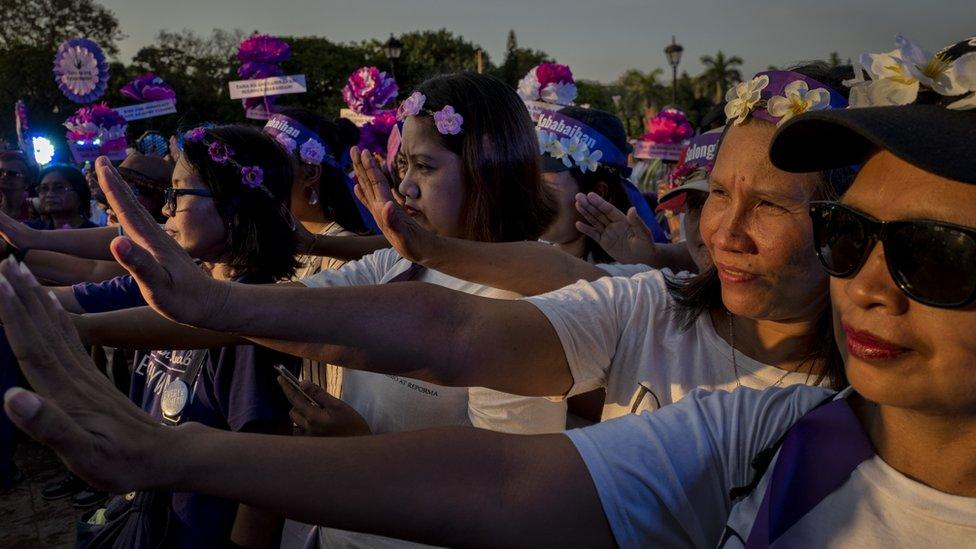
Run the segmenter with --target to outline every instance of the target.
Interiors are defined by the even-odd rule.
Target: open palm
[[[654,258],[657,250],[651,232],[637,214],[635,208],[630,208],[626,215],[596,193],[576,195],[576,208],[586,222],[576,222],[577,230],[594,240],[605,251],[618,262],[628,264],[654,264]]]

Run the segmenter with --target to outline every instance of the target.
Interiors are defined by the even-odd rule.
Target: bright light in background
[[[40,136],[34,136],[32,140],[33,155],[37,164],[42,166],[50,163],[53,159],[55,153],[55,149],[53,143],[48,138]]]

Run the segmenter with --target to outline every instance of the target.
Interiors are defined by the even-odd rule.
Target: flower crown
[[[795,116],[807,112],[848,106],[846,100],[835,91],[820,83],[801,74],[790,71],[767,71],[759,74],[748,82],[741,82],[727,92],[724,111],[729,124],[740,125],[751,115],[773,123],[778,126]]]
[[[258,189],[265,193],[270,197],[274,198],[273,193],[263,185],[263,170],[259,165],[243,166],[233,158],[235,153],[229,146],[222,142],[213,138],[204,127],[198,127],[188,131],[184,136],[186,141],[192,143],[200,143],[206,145],[210,159],[217,164],[233,166],[240,170],[242,184],[249,188]]]
[[[960,110],[976,109],[976,37],[963,41],[932,54],[899,35],[896,39],[896,49],[886,53],[875,54],[863,53],[854,65],[856,77],[843,83],[850,88],[850,107],[855,108],[864,107],[906,105],[922,100],[944,105],[947,109]],[[920,94],[928,97],[920,98]]]
[[[410,116],[416,116],[422,113],[433,117],[435,124],[439,133],[443,135],[458,135],[462,130],[462,126],[464,119],[462,115],[456,112],[454,108],[450,105],[444,106],[441,110],[434,112],[423,108],[427,98],[423,93],[415,90],[407,99],[403,100],[397,110],[397,120],[403,120]]]
[[[518,83],[518,93],[523,101],[542,101],[548,103],[565,106],[572,105],[577,96],[577,88],[571,71],[568,66],[554,63],[544,63],[532,68]]]

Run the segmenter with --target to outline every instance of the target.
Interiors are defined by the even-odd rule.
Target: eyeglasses
[[[175,215],[177,208],[177,198],[184,195],[206,197],[213,197],[212,191],[204,189],[184,189],[171,187],[164,190],[164,203],[165,213],[170,216]]]
[[[25,178],[25,173],[15,170],[4,169],[0,169],[0,179],[14,179]]]
[[[941,308],[957,308],[966,306],[976,300],[976,229],[953,224],[928,220],[908,221],[880,221],[850,207],[834,202],[812,202],[810,206],[816,253],[827,272],[833,277],[850,278],[857,274],[878,242],[882,243],[889,273],[902,292],[912,299],[926,305]]]
[[[43,194],[63,194],[75,190],[72,186],[68,184],[55,184],[51,185],[45,184],[41,184],[37,186],[37,191],[38,195]]]

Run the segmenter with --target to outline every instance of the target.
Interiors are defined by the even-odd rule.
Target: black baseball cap
[[[875,151],[884,149],[905,161],[926,171],[955,181],[976,184],[976,109],[956,110],[946,107],[958,98],[943,97],[931,90],[920,90],[915,102],[907,105],[854,108],[808,112],[787,121],[775,134],[770,150],[770,157],[774,165],[784,170],[794,172],[811,172],[862,164]],[[938,54],[951,62],[967,53],[976,52],[976,38],[971,38],[944,49]]]

